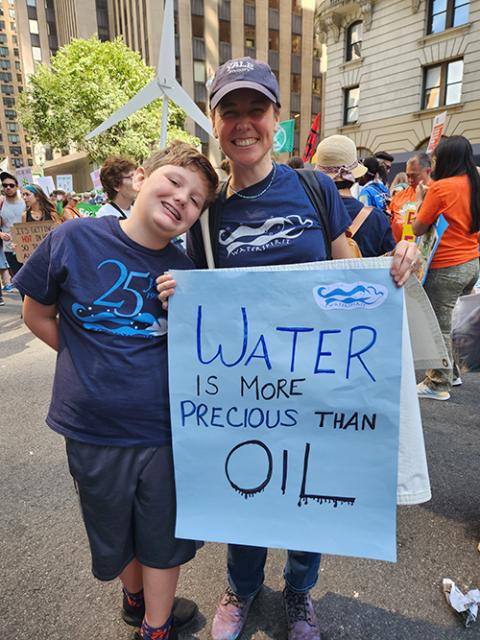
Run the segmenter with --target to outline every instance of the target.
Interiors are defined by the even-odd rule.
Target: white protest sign
[[[64,175],[58,175],[56,178],[57,189],[60,189],[66,192],[73,192],[73,176],[70,174],[66,174]]]
[[[29,167],[24,167],[20,168],[17,168],[15,172],[16,173],[16,177],[21,188],[27,184],[31,184],[33,180],[32,175],[32,169]]]

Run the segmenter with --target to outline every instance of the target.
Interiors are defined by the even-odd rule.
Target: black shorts
[[[143,565],[154,568],[166,569],[186,563],[193,558],[201,543],[175,538],[176,502],[172,450],[170,444],[161,447],[139,448],[112,447],[92,445],[66,438],[66,448],[70,472],[75,482],[92,554],[92,572],[99,580],[111,580],[117,577],[132,559],[136,558]]]

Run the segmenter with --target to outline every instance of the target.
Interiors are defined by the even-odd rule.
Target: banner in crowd
[[[90,175],[94,189],[96,190],[98,189],[102,189],[102,184],[100,178],[100,169],[98,169],[91,172]]]
[[[294,137],[295,119],[279,122],[279,127],[274,136],[273,143],[273,151],[277,153],[286,152],[292,153],[294,145]]]
[[[11,229],[12,242],[14,242],[16,258],[20,263],[24,263],[31,255],[37,247],[56,225],[56,223],[51,221],[42,221],[38,222],[30,222],[14,224]]]
[[[70,174],[65,174],[63,175],[58,175],[56,178],[57,189],[63,190],[67,193],[73,192],[73,176]]]
[[[427,149],[427,153],[431,154],[434,150],[440,141],[442,136],[446,121],[447,117],[447,112],[445,111],[435,116],[433,120],[432,130],[430,138]]]
[[[87,216],[95,217],[96,214],[101,207],[101,205],[96,205],[88,203],[82,202],[78,202],[76,206],[76,207],[80,212],[82,215]]]
[[[18,183],[21,188],[28,184],[33,184],[32,167],[22,167],[16,169],[15,172]]]
[[[176,292],[169,304],[169,356],[170,398],[177,497],[177,537],[374,558],[394,561],[396,556],[395,536],[403,291],[396,288],[387,268],[341,270],[328,266],[324,268],[285,268],[208,271],[175,271]]]
[[[418,246],[422,262],[422,265],[416,274],[422,285],[425,282],[430,264],[442,237],[449,225],[442,213],[430,227],[427,232],[418,238]]]
[[[41,188],[48,197],[55,189],[55,184],[52,176],[34,176],[34,183],[41,187]]]

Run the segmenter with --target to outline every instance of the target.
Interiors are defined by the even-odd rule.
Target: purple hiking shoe
[[[236,640],[240,634],[245,624],[251,604],[255,598],[256,594],[248,598],[242,598],[237,596],[228,586],[217,608],[212,625],[212,640]]]
[[[287,618],[288,632],[288,640],[321,640],[317,618],[309,592],[301,593],[292,591],[287,586],[283,593]]]

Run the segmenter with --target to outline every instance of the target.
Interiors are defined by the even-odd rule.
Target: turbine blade
[[[174,27],[174,19],[173,0],[165,0],[163,21],[160,46],[159,51],[159,59],[157,69],[157,77],[160,84],[170,84],[170,80],[175,78],[175,50]]]
[[[212,136],[212,128],[210,120],[206,117],[189,95],[175,79],[170,88],[164,88],[165,94],[178,106],[183,109],[188,117],[189,117],[211,136]]]
[[[147,105],[154,100],[162,97],[162,91],[155,79],[143,88],[124,105],[120,108],[95,129],[86,135],[86,141],[102,133],[108,129]]]

